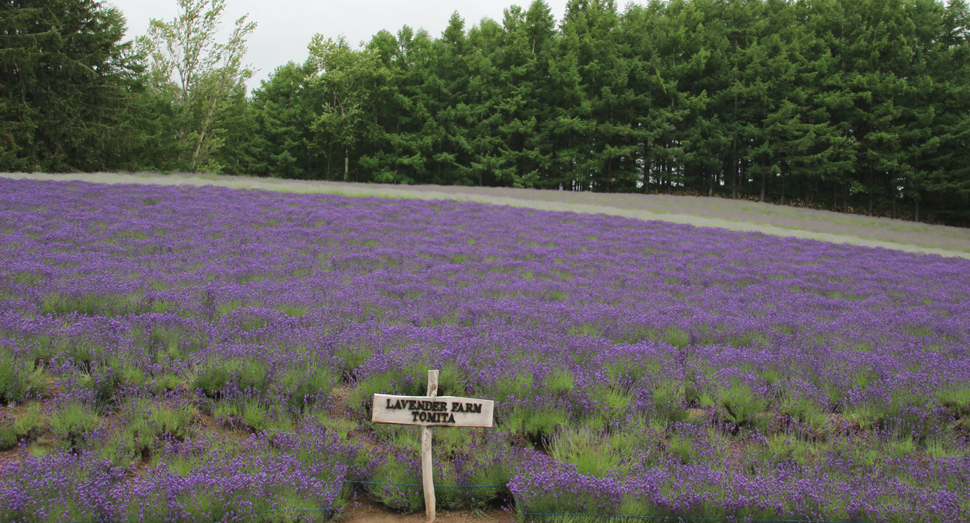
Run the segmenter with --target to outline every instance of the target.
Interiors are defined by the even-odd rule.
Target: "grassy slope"
[[[522,189],[445,186],[408,186],[289,180],[192,174],[162,175],[148,173],[128,174],[101,173],[89,174],[46,174],[2,173],[0,177],[41,180],[78,180],[101,183],[127,183],[181,185],[207,185],[306,193],[321,193],[398,198],[453,199],[549,210],[608,214],[646,220],[658,220],[699,226],[759,232],[776,236],[804,238],[932,254],[970,258],[970,229],[925,224],[730,199],[677,196],[550,191]]]

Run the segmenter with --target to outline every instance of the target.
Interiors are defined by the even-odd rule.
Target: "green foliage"
[[[142,67],[129,42],[121,43],[125,30],[125,20],[117,9],[92,0],[64,0],[18,1],[0,5],[0,34],[6,35],[0,42],[0,86],[0,171],[96,171],[124,168],[131,164],[129,155],[138,141],[139,133],[132,127],[127,111]]]
[[[698,450],[691,438],[682,434],[672,434],[666,443],[666,449],[667,453],[679,460],[683,464],[688,464],[694,462],[698,455]]]
[[[376,501],[394,510],[406,513],[414,513],[424,509],[424,500],[423,491],[420,486],[404,486],[380,484],[366,485],[369,496]],[[406,458],[407,454],[388,454],[384,463],[376,467],[369,481],[377,483],[395,483],[421,485],[420,471],[411,469]]]
[[[74,447],[84,439],[88,433],[101,426],[101,418],[88,407],[80,403],[72,402],[53,412],[50,421],[50,429],[55,435],[70,446]]]
[[[673,327],[667,329],[664,336],[664,340],[669,344],[677,348],[682,349],[686,347],[690,342],[690,338],[688,334],[680,328]]]
[[[18,445],[19,440],[15,429],[14,428],[13,423],[10,423],[5,420],[0,420],[0,451],[7,450],[14,448]]]
[[[202,391],[207,397],[219,399],[230,388],[258,395],[265,393],[269,390],[271,369],[267,363],[252,357],[245,358],[232,358],[226,359],[216,358],[206,362],[197,372],[194,382],[194,387]]]
[[[268,419],[268,413],[266,408],[265,408],[256,401],[246,401],[243,406],[242,411],[242,420],[252,431],[259,431],[263,429]]]
[[[168,436],[181,441],[187,436],[189,427],[196,413],[194,408],[188,405],[180,404],[173,404],[155,401],[145,398],[131,398],[122,409],[122,419],[126,422],[122,437],[128,450],[135,455],[147,456],[153,446],[158,445],[158,439],[162,436]]]
[[[350,433],[358,429],[358,424],[354,420],[343,417],[337,417],[330,414],[327,409],[316,409],[303,418],[300,422],[301,424],[306,422],[310,419],[314,419],[322,426],[336,434],[342,440],[349,440]]]
[[[176,138],[171,150],[177,154],[177,164],[190,171],[221,172],[224,166],[219,164],[213,154],[226,143],[227,123],[233,119],[232,109],[238,106],[245,91],[244,82],[254,74],[242,61],[246,51],[246,40],[256,27],[255,22],[246,22],[246,15],[236,20],[233,29],[224,43],[216,42],[226,7],[226,0],[179,0],[179,15],[170,22],[154,19],[150,21],[148,34],[138,40],[139,50],[149,58],[150,69],[145,81],[155,95],[168,102],[167,112],[172,116],[164,121],[172,127],[166,130]]]
[[[310,61],[316,69],[324,73],[312,79],[312,87],[317,89],[333,103],[321,106],[311,129],[322,137],[321,142],[334,144],[344,152],[342,167],[342,180],[348,181],[350,163],[350,149],[360,141],[373,141],[381,134],[382,128],[377,124],[375,111],[380,101],[389,91],[390,72],[381,60],[377,51],[372,48],[353,50],[343,35],[334,40],[316,34],[309,45]]]
[[[5,350],[0,350],[0,405],[6,405],[21,401],[33,394],[42,393],[44,389],[44,382],[41,368],[35,368],[34,364],[15,357]]]
[[[758,453],[757,460],[766,463],[775,465],[790,461],[803,466],[809,466],[820,452],[820,448],[818,444],[808,442],[783,434],[770,436],[766,441],[767,445],[760,447],[754,447]]]
[[[521,395],[533,389],[534,385],[534,379],[533,375],[526,373],[521,374],[517,374],[496,379],[485,388],[485,397],[489,399],[500,400],[514,394]]]
[[[254,24],[241,17],[222,43],[216,39],[226,0],[179,0],[179,15],[171,21],[152,20],[136,51],[121,41],[125,23],[119,12],[90,0],[46,0],[40,4],[18,1],[0,8],[3,60],[0,85],[13,86],[0,94],[0,170],[94,170],[114,168],[224,172],[286,178],[351,180],[363,182],[529,187],[588,191],[705,194],[907,219],[969,224],[970,164],[965,140],[970,128],[970,39],[965,37],[966,11],[963,2],[840,0],[713,2],[699,0],[631,5],[621,12],[615,2],[573,2],[558,22],[545,2],[509,7],[500,21],[485,18],[470,28],[456,12],[439,38],[406,26],[394,34],[381,30],[361,49],[343,39],[313,38],[307,62],[282,65],[247,99],[244,81],[253,74],[242,62]],[[683,347],[684,337],[675,331],[664,334],[672,345]],[[86,305],[48,303],[54,309]]]
[[[794,394],[784,396],[778,407],[779,413],[788,415],[812,427],[817,430],[821,430],[829,419],[829,416],[824,412],[823,408],[811,399]]]
[[[937,390],[938,399],[941,405],[951,411],[954,415],[963,417],[970,416],[970,387],[963,385],[952,384]]]
[[[687,417],[687,412],[684,403],[684,385],[680,382],[669,380],[662,380],[657,383],[653,391],[653,406],[658,415],[663,419],[672,422],[684,421]]]
[[[335,380],[330,369],[323,366],[307,366],[288,369],[279,376],[277,382],[281,393],[288,397],[287,407],[299,411],[312,406],[321,399],[326,399],[334,385]]]
[[[194,385],[206,395],[210,397],[218,397],[224,389],[230,378],[230,371],[219,364],[211,364],[206,366],[197,374]]]
[[[574,387],[574,378],[571,373],[563,369],[558,369],[545,378],[544,388],[557,395],[563,395],[569,393]]]
[[[543,438],[552,434],[568,421],[564,410],[548,407],[539,409],[535,409],[520,405],[514,409],[512,413],[502,419],[499,426],[506,430],[520,432],[533,441],[539,441]]]
[[[341,371],[346,379],[353,375],[360,365],[372,356],[373,352],[371,349],[363,347],[346,347],[338,350],[336,356],[344,362]]]
[[[116,370],[114,366],[107,364],[94,364],[89,372],[81,372],[77,377],[77,384],[87,389],[92,393],[93,399],[97,408],[104,410],[113,405],[116,401],[118,392],[124,384],[122,377]]]
[[[716,407],[722,409],[724,420],[738,425],[747,425],[753,423],[756,416],[764,411],[768,404],[764,397],[755,393],[750,386],[736,381],[731,383],[726,387],[719,389],[714,393],[705,397],[701,404],[707,407]]]
[[[27,410],[20,415],[13,423],[13,428],[18,438],[24,438],[31,441],[39,433],[42,428],[42,417],[40,404],[33,403],[28,406]]]
[[[614,474],[622,477],[633,463],[640,452],[640,443],[633,434],[626,432],[613,434],[600,430],[596,430],[585,424],[578,427],[567,427],[559,430],[549,439],[547,447],[549,454],[555,461],[575,465],[580,474],[597,477],[607,477]]]

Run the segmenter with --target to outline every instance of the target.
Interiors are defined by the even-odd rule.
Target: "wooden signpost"
[[[435,496],[432,475],[431,426],[458,427],[492,427],[493,421],[494,401],[488,400],[446,396],[437,397],[438,379],[438,370],[428,370],[427,396],[402,396],[379,394],[374,394],[373,401],[372,422],[422,426],[421,449],[422,479],[428,522],[435,520]]]

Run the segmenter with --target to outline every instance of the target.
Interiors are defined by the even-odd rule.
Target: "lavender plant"
[[[420,510],[414,493],[342,485],[343,479],[416,482],[414,435],[371,425],[367,403],[374,392],[424,394],[426,369],[442,369],[441,392],[496,400],[496,435],[486,443],[447,435],[437,445],[442,477],[460,483],[508,484],[508,491],[457,490],[443,502],[482,507],[511,495],[526,520],[535,512],[692,517],[954,521],[970,521],[970,365],[970,265],[964,260],[594,215],[545,212],[468,203],[286,194],[212,188],[132,186],[0,180],[0,394],[15,414],[0,426],[31,425],[13,436],[27,442],[0,472],[0,520],[99,519],[125,522],[149,517],[154,506],[165,520],[253,519],[268,511],[312,507],[331,516],[352,487],[401,510]],[[319,458],[296,458],[315,437],[328,445]],[[27,412],[44,413],[30,425]]]

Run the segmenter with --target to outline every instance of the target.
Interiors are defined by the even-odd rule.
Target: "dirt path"
[[[391,511],[366,499],[358,498],[346,507],[340,518],[341,523],[425,523],[427,519],[424,513],[402,514]],[[435,523],[515,523],[515,513],[511,510],[499,510],[484,512],[473,512],[468,510],[446,511],[437,511]]]
[[[657,220],[696,226],[755,232],[784,237],[793,237],[970,259],[970,229],[908,222],[738,200],[677,196],[575,192],[523,189],[425,185],[419,186],[385,185],[190,174],[161,175],[150,173],[125,174],[109,173],[50,174],[0,173],[2,178],[42,180],[77,180],[98,183],[121,183],[200,186],[209,185],[233,188],[397,198],[448,199],[558,211],[614,215],[644,220]]]

